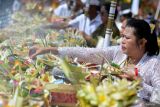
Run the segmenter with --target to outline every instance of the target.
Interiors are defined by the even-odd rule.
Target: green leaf
[[[27,97],[29,94],[29,90],[25,88],[22,88],[21,91],[21,96],[23,97]]]
[[[17,98],[15,107],[23,107],[23,97],[19,97],[19,95]]]
[[[117,64],[112,62],[111,65],[112,66],[119,69],[121,67]]]
[[[63,60],[61,60],[61,66],[64,72],[64,73],[69,80],[74,84],[75,84],[79,83],[85,79],[85,75],[86,77],[88,74],[89,73],[84,72],[81,67],[78,67],[74,65],[69,64],[65,59]]]

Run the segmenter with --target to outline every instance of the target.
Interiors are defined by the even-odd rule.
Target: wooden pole
[[[156,11],[156,13],[154,19],[156,19],[157,20],[159,15],[160,9],[160,0]]]
[[[111,46],[111,41],[113,30],[112,32],[112,28],[113,26],[115,13],[117,4],[117,0],[112,0],[111,2],[109,14],[108,19],[106,31],[105,37],[103,45],[103,48],[108,47],[110,44]]]

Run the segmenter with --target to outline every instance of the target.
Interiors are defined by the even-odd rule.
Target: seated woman
[[[56,54],[62,56],[67,56],[72,59],[77,58],[78,58],[78,61],[83,62],[88,62],[96,64],[100,64],[103,63],[103,58],[105,58],[108,60],[121,65],[121,67],[129,66],[128,65],[128,63],[135,65],[139,72],[138,73],[139,75],[142,79],[142,85],[143,89],[139,91],[138,95],[139,95],[140,98],[150,100],[152,93],[155,89],[160,89],[160,62],[157,56],[159,53],[159,48],[157,42],[157,38],[151,31],[149,24],[143,20],[135,19],[129,19],[123,32],[122,33],[122,42],[120,46],[113,46],[102,49],[89,48],[77,47],[64,47],[58,48],[54,47],[44,48],[39,48],[35,47],[30,50],[30,51],[35,51],[35,53],[31,53],[30,55],[31,58],[35,58],[37,55],[52,52],[50,53]],[[101,56],[103,57],[98,57]]]

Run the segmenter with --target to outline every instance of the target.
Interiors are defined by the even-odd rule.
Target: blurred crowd
[[[23,8],[23,5],[29,2],[36,2],[38,7],[39,6],[46,7],[51,7],[52,9],[52,14],[62,19],[66,26],[64,26],[60,29],[71,27],[75,29],[78,29],[86,40],[88,45],[88,46],[95,47],[99,38],[99,36],[104,37],[107,25],[109,14],[110,8],[110,4],[111,4],[110,0],[58,0],[0,0],[0,7],[2,11],[1,13],[0,11],[0,28],[3,28],[10,23],[12,23],[12,21],[10,17],[12,13],[19,10]],[[124,4],[122,1],[118,0],[117,3],[117,7],[115,13],[114,21],[112,29],[113,33],[112,35],[113,39],[117,38],[116,39],[120,37],[120,32],[123,27],[123,22],[127,19],[132,18],[145,19],[151,26],[154,31],[157,35],[158,36],[160,36],[160,18],[155,16],[156,12],[152,10],[154,9],[147,10],[147,12],[143,12],[144,7],[140,7],[141,3],[136,4],[130,3],[130,5],[125,5],[125,1]],[[160,6],[158,4],[158,0],[153,1],[154,5],[156,1],[157,4],[157,10]],[[151,3],[151,0],[147,1]],[[133,10],[132,8],[134,8],[134,12]],[[135,9],[138,8],[137,10]],[[159,15],[159,10],[158,12]]]

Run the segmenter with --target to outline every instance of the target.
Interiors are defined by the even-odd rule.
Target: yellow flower
[[[22,64],[19,60],[15,60],[13,68],[14,69],[19,66],[22,66]]]
[[[43,74],[42,75],[41,79],[45,82],[49,82],[53,81],[53,77],[49,75],[48,71],[47,73]]]
[[[104,93],[99,93],[98,98],[99,102],[101,103],[105,101],[106,101],[106,97]]]

